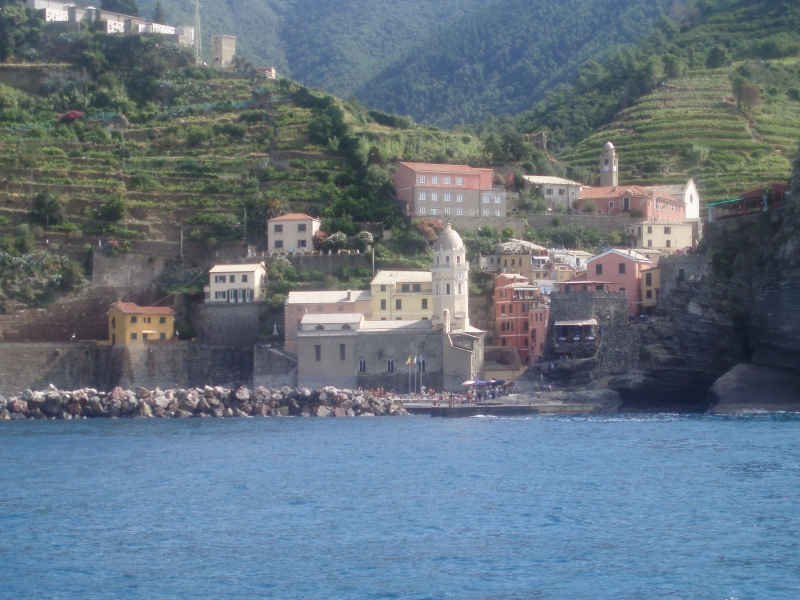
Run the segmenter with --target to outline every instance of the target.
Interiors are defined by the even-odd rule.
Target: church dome
[[[612,142],[608,141],[609,142],[606,142],[603,148],[609,150],[613,150],[614,148],[614,144],[613,146]]]
[[[434,251],[440,251],[463,250],[464,246],[462,239],[458,233],[451,228],[451,224],[449,222],[443,231],[439,235],[434,245]]]

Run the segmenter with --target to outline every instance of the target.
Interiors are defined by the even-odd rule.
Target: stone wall
[[[294,387],[298,386],[297,357],[276,345],[256,344],[254,350],[253,386],[261,385],[267,387],[281,387],[285,386]]]
[[[659,294],[659,304],[663,306],[664,299],[671,297],[680,287],[684,288],[692,282],[701,281],[711,273],[711,257],[703,254],[689,254],[687,255],[674,255],[664,256],[659,260],[661,286]],[[681,271],[683,271],[683,281],[679,281]]]
[[[450,222],[454,230],[461,232],[477,230],[484,226],[489,225],[498,230],[510,225],[514,230],[516,237],[520,238],[524,236],[525,229],[524,224],[524,219],[511,217],[495,217],[446,215],[437,217],[433,217],[444,223]]]
[[[630,223],[630,219],[627,213],[612,216],[572,215],[531,215],[526,217],[530,228],[536,229],[553,226],[553,219],[556,218],[560,219],[562,225],[579,225],[595,229],[599,231],[601,235],[606,235],[613,232],[619,232],[624,233],[626,226]]]
[[[149,257],[138,254],[112,254],[95,251],[92,255],[92,285],[96,287],[127,287],[146,288],[150,286],[164,273],[165,265],[165,258],[154,256]]]
[[[197,330],[197,340],[209,344],[220,344],[247,347],[252,347],[258,337],[259,329],[259,322],[260,302],[242,303],[206,302],[196,306],[194,310],[193,321]]]
[[[44,83],[51,80],[59,80],[64,81],[81,79],[80,71],[66,64],[43,65],[20,65],[9,64],[0,66],[0,79],[4,84],[21,90],[29,94],[36,95],[40,94]]]
[[[420,356],[425,360],[425,371],[421,375],[422,384],[430,389],[443,390],[443,345],[442,334],[431,331],[414,333],[395,333],[388,335],[384,333],[360,334],[356,337],[355,359],[362,358],[366,359],[367,371],[357,373],[357,384],[363,389],[371,389],[382,387],[388,390],[394,389],[399,393],[409,393],[409,369],[411,368],[411,381],[413,387],[414,375],[413,368],[406,365],[408,357]],[[394,373],[387,372],[387,362],[390,359],[394,360]],[[419,389],[420,373],[417,371],[417,389]]]
[[[0,343],[0,395],[15,395],[26,389],[45,389],[51,383],[60,389],[73,389],[91,387],[100,390],[109,390],[116,386],[129,387],[184,387],[210,385],[232,386],[251,382],[253,366],[253,349],[216,346],[187,342],[130,347],[120,346],[101,346],[94,343],[75,343]]]

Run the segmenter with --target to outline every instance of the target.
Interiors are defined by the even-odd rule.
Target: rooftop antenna
[[[200,18],[200,0],[194,0],[195,7],[194,34],[194,45],[196,65],[199,66],[203,66],[202,49],[202,42]]]

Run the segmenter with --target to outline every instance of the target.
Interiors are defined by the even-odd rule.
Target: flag
[[[405,363],[407,365],[411,364],[412,357],[410,355]]]

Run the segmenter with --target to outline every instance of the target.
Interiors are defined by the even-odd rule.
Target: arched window
[[[342,327],[343,330],[350,330],[351,328],[352,327],[348,324],[344,324]]]
[[[449,282],[448,284],[447,282],[445,290],[446,289],[445,293],[446,295],[450,295],[451,293],[451,287]]]
[[[445,257],[445,262],[446,264],[450,264],[450,257],[449,255]]]
[[[461,258],[459,254],[456,258],[456,263],[459,264],[461,263]]]
[[[394,372],[394,362],[391,358],[390,360],[387,360],[387,372]]]
[[[325,329],[323,325],[322,326],[321,324],[316,326],[316,330],[323,330]]]

